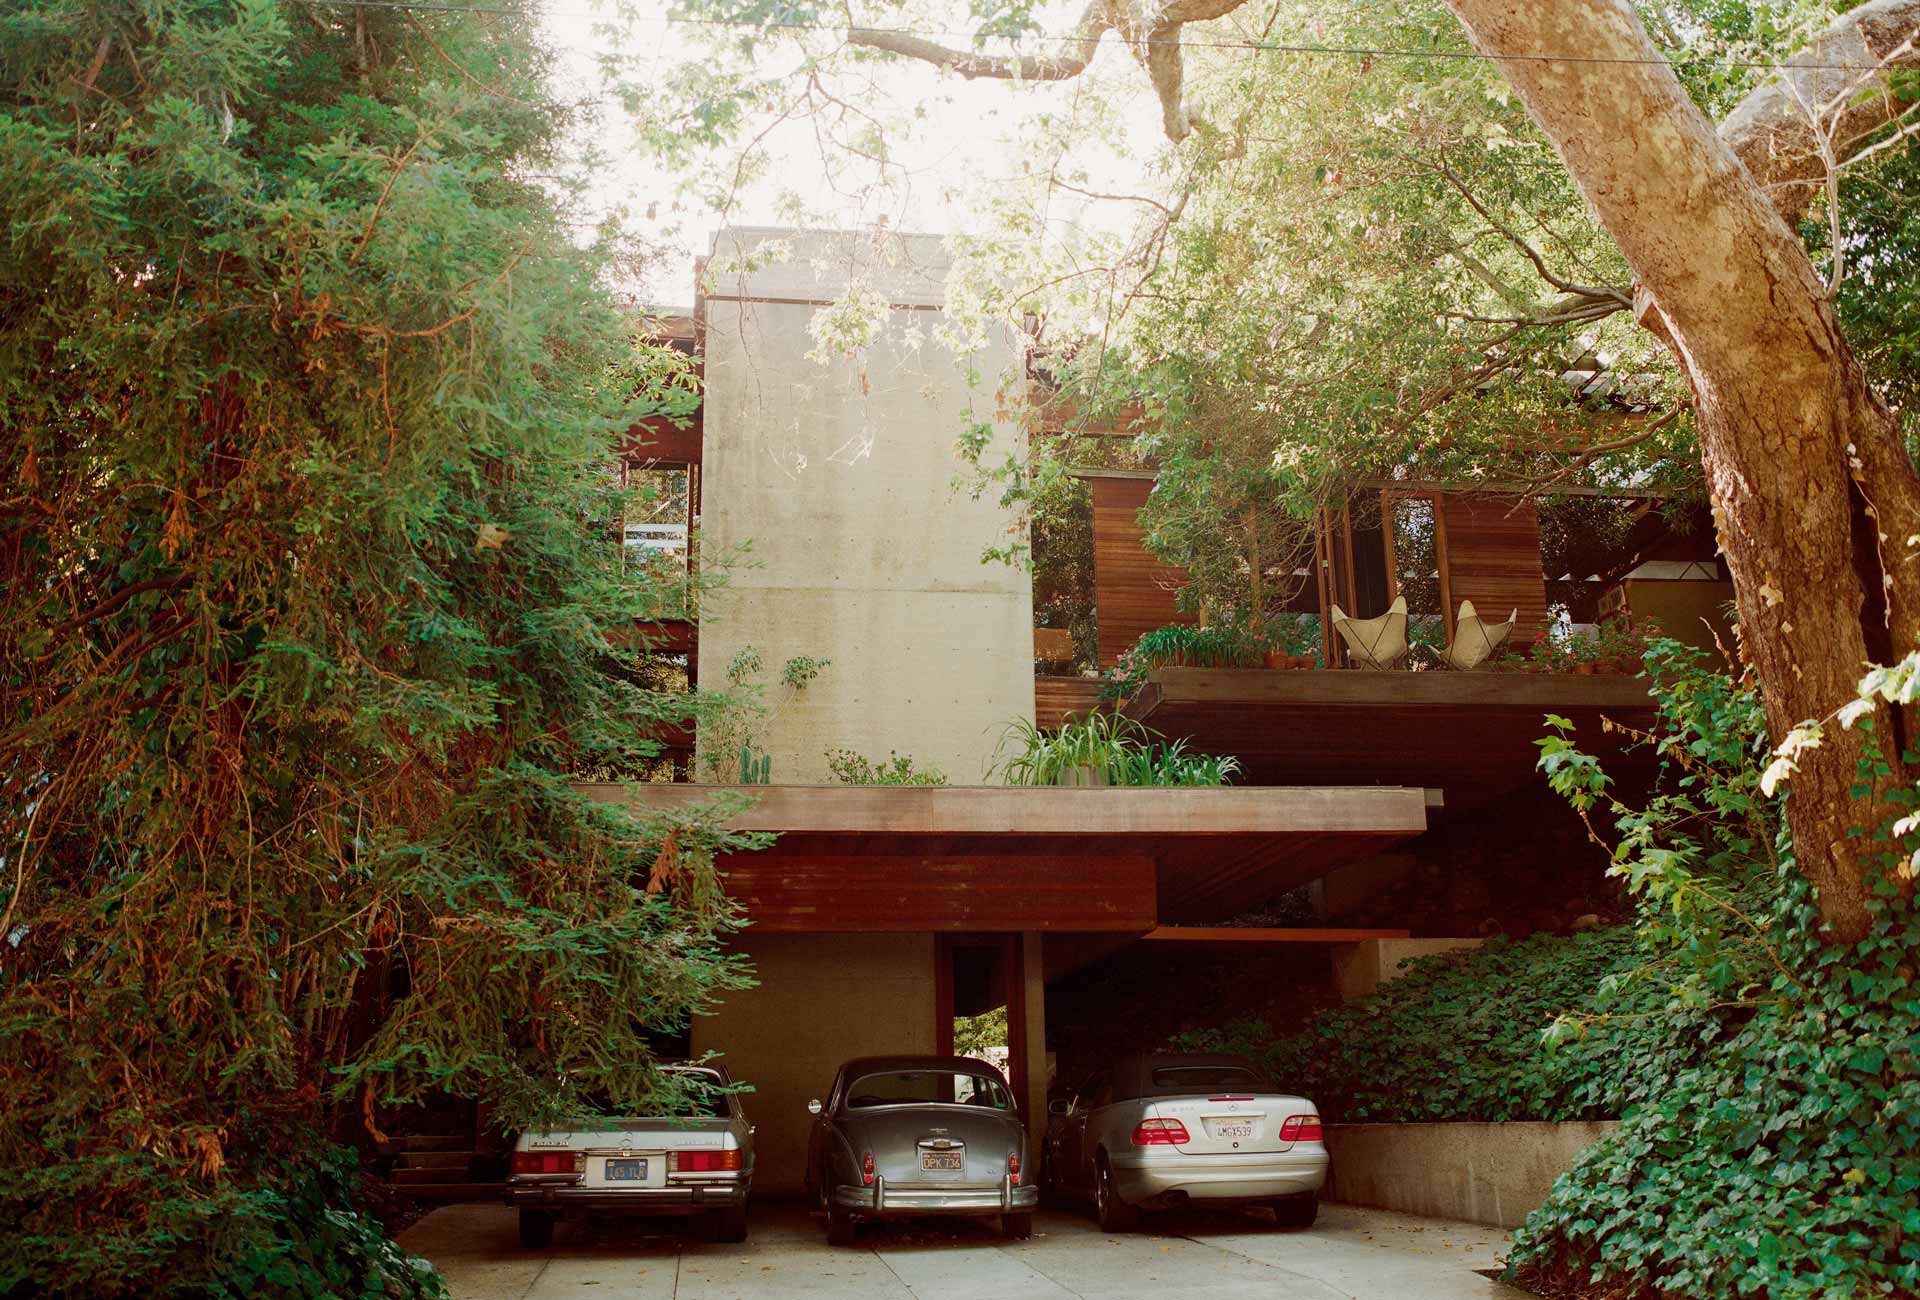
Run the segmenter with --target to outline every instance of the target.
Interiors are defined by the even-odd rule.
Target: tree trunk
[[[1744,647],[1760,678],[1775,739],[1801,720],[1824,717],[1853,697],[1863,667],[1913,650],[1920,630],[1920,489],[1891,413],[1873,392],[1840,331],[1826,291],[1803,247],[1739,157],[1688,97],[1626,0],[1447,0],[1478,49],[1495,59],[1628,259],[1640,284],[1641,320],[1664,336],[1691,383],[1714,517],[1735,583]],[[1856,940],[1867,932],[1872,846],[1848,838],[1849,828],[1877,826],[1888,812],[1879,798],[1855,798],[1862,733],[1829,731],[1825,744],[1803,757],[1789,787],[1788,814],[1800,867],[1818,888],[1821,912],[1837,939]],[[1877,733],[1900,780],[1901,718],[1883,709]],[[1538,57],[1564,51],[1578,62]]]

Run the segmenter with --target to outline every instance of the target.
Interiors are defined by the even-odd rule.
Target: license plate
[[[942,1152],[922,1151],[921,1156],[921,1166],[924,1171],[938,1171],[959,1172],[963,1170],[963,1154],[958,1152]]]
[[[607,1159],[604,1163],[604,1180],[610,1182],[646,1182],[648,1175],[648,1159]]]
[[[1256,1125],[1250,1121],[1212,1121],[1211,1126],[1213,1136],[1220,1139],[1247,1139],[1253,1137]]]

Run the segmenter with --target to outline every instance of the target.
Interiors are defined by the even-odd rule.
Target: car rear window
[[[730,1114],[727,1094],[711,1090],[719,1085],[719,1077],[708,1071],[675,1071],[669,1073],[688,1079],[694,1089],[679,1099],[678,1104],[653,1106],[638,1114],[625,1113],[614,1108],[609,1097],[601,1093],[590,1094],[588,1099],[596,1113],[625,1118],[659,1118],[692,1119],[725,1118]]]
[[[872,1073],[857,1077],[849,1087],[847,1105],[851,1109],[898,1104],[937,1103],[972,1105],[1005,1111],[1012,1109],[1012,1099],[999,1079],[958,1071],[916,1069]]]
[[[1261,1091],[1266,1087],[1265,1082],[1258,1073],[1249,1067],[1225,1064],[1199,1065],[1156,1066],[1150,1075],[1155,1092],[1189,1092],[1198,1093],[1231,1090],[1243,1092]]]

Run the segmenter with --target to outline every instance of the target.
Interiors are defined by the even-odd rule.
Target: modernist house
[[[980,557],[1021,525],[995,502],[955,490],[957,434],[984,424],[1002,451],[1050,430],[993,387],[1016,360],[1011,336],[961,357],[943,339],[945,253],[933,237],[733,228],[715,236],[704,294],[667,335],[704,369],[704,403],[694,420],[635,428],[626,468],[663,484],[658,510],[627,527],[628,546],[652,560],[725,567],[725,584],[645,632],[702,687],[723,687],[757,661],[764,681],[791,659],[828,660],[744,739],[667,735],[674,782],[589,788],[599,797],[681,805],[752,775],[740,828],[779,832],[773,847],[719,864],[751,922],[740,938],[760,981],[693,1024],[685,1050],[723,1053],[757,1126],[762,1190],[799,1190],[810,1100],[853,1055],[952,1050],[957,1018],[1005,1008],[1008,1074],[1029,1117],[1044,1116],[1050,1073],[1074,1079],[1101,1054],[1145,1046],[1181,1000],[1163,976],[1203,961],[1229,991],[1263,990],[1310,1004],[1390,978],[1402,957],[1564,919],[1604,863],[1533,772],[1544,713],[1573,718],[1592,743],[1601,718],[1642,726],[1653,716],[1645,683],[1617,672],[1361,671],[1345,667],[1330,608],[1366,618],[1406,595],[1431,636],[1450,637],[1459,600],[1515,616],[1519,641],[1549,622],[1601,620],[1625,606],[1708,642],[1730,591],[1707,529],[1679,530],[1642,500],[1615,501],[1612,551],[1564,573],[1566,521],[1522,494],[1481,485],[1362,484],[1345,508],[1324,513],[1292,607],[1320,627],[1319,669],[1159,667],[1123,706],[1126,714],[1196,751],[1237,757],[1243,773],[1221,788],[1012,786],[990,773],[1009,728],[1051,727],[1103,704],[1098,678],[1143,632],[1188,619],[1174,601],[1185,576],[1147,554],[1138,518],[1153,472],[1089,470],[1096,637],[1079,675],[1060,671],[1064,632],[1037,628],[1031,576]],[[882,325],[857,353],[824,358],[809,325],[851,286],[886,306]],[[946,774],[945,786],[841,785],[828,767],[832,751],[904,756]],[[396,1176],[417,1186],[444,1183],[467,1154],[431,1149]]]
[[[765,1189],[798,1188],[810,1099],[851,1055],[950,1049],[957,1016],[1005,1006],[1011,1079],[1030,1116],[1044,1115],[1051,1047],[1075,1027],[1049,1021],[1049,991],[1091,964],[1174,947],[1237,953],[1312,947],[1326,971],[1391,968],[1411,924],[1341,925],[1342,899],[1373,897],[1410,863],[1444,871],[1449,847],[1506,818],[1504,800],[1529,782],[1543,713],[1644,723],[1652,716],[1644,684],[1622,675],[1350,671],[1325,617],[1324,670],[1161,668],[1125,710],[1198,750],[1237,756],[1245,776],[1225,789],[1006,786],[988,775],[1005,730],[1100,706],[1097,680],[1037,669],[1031,577],[980,557],[1020,525],[995,502],[955,491],[955,439],[965,425],[988,423],[1003,450],[1035,431],[992,387],[1016,359],[1012,337],[959,357],[941,340],[945,255],[934,237],[732,228],[714,238],[706,290],[677,337],[704,364],[705,404],[693,427],[636,429],[632,468],[683,476],[689,525],[698,517],[699,564],[729,564],[724,587],[703,597],[697,620],[652,629],[702,686],[719,686],[750,652],[765,666],[803,656],[830,661],[750,737],[754,804],[736,824],[780,833],[774,848],[720,864],[752,922],[741,938],[760,979],[692,1027],[691,1050],[723,1052],[735,1078],[752,1083]],[[1396,484],[1368,490],[1322,522],[1319,561],[1299,600],[1303,612],[1377,614],[1396,593],[1392,502],[1417,497],[1437,539],[1438,621],[1462,598],[1518,614],[1523,638],[1553,617],[1533,503],[1507,493]],[[1172,600],[1182,576],[1146,555],[1136,517],[1152,472],[1092,471],[1099,662],[1108,666],[1144,630],[1183,619]],[[1619,573],[1591,575],[1595,598],[1711,615],[1725,580],[1712,554],[1659,559],[1670,538],[1653,524]],[[809,323],[851,286],[887,304],[884,326],[855,354],[822,358]],[[944,787],[841,786],[827,768],[836,749],[881,759],[894,751],[947,774]],[[1295,926],[1234,920],[1306,885],[1316,913]],[[670,805],[710,794],[698,781],[601,792]],[[735,757],[681,753],[677,773],[735,780]],[[672,548],[673,531],[656,529],[643,544]]]

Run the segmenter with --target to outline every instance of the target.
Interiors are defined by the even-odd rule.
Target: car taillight
[[[739,1149],[679,1151],[669,1153],[669,1172],[694,1173],[736,1171],[742,1169],[742,1157]]]
[[[1021,1184],[1021,1157],[1017,1152],[1009,1155],[1007,1163],[1007,1168],[1010,1184],[1016,1186]]]
[[[515,1175],[572,1174],[581,1172],[584,1162],[582,1154],[574,1151],[515,1151],[511,1159],[511,1172]]]
[[[872,1152],[867,1152],[864,1157],[862,1167],[863,1183],[870,1185],[875,1181],[875,1161]]]
[[[1323,1129],[1320,1117],[1316,1114],[1308,1115],[1292,1115],[1284,1120],[1280,1129],[1280,1140],[1292,1142],[1298,1141],[1313,1142],[1323,1141]]]
[[[1251,1095],[1223,1095],[1210,1097],[1206,1099],[1211,1103],[1251,1101],[1255,1098]]]
[[[1134,1146],[1162,1145],[1184,1145],[1191,1139],[1182,1122],[1176,1119],[1152,1118],[1141,1121],[1133,1131],[1131,1141]]]

